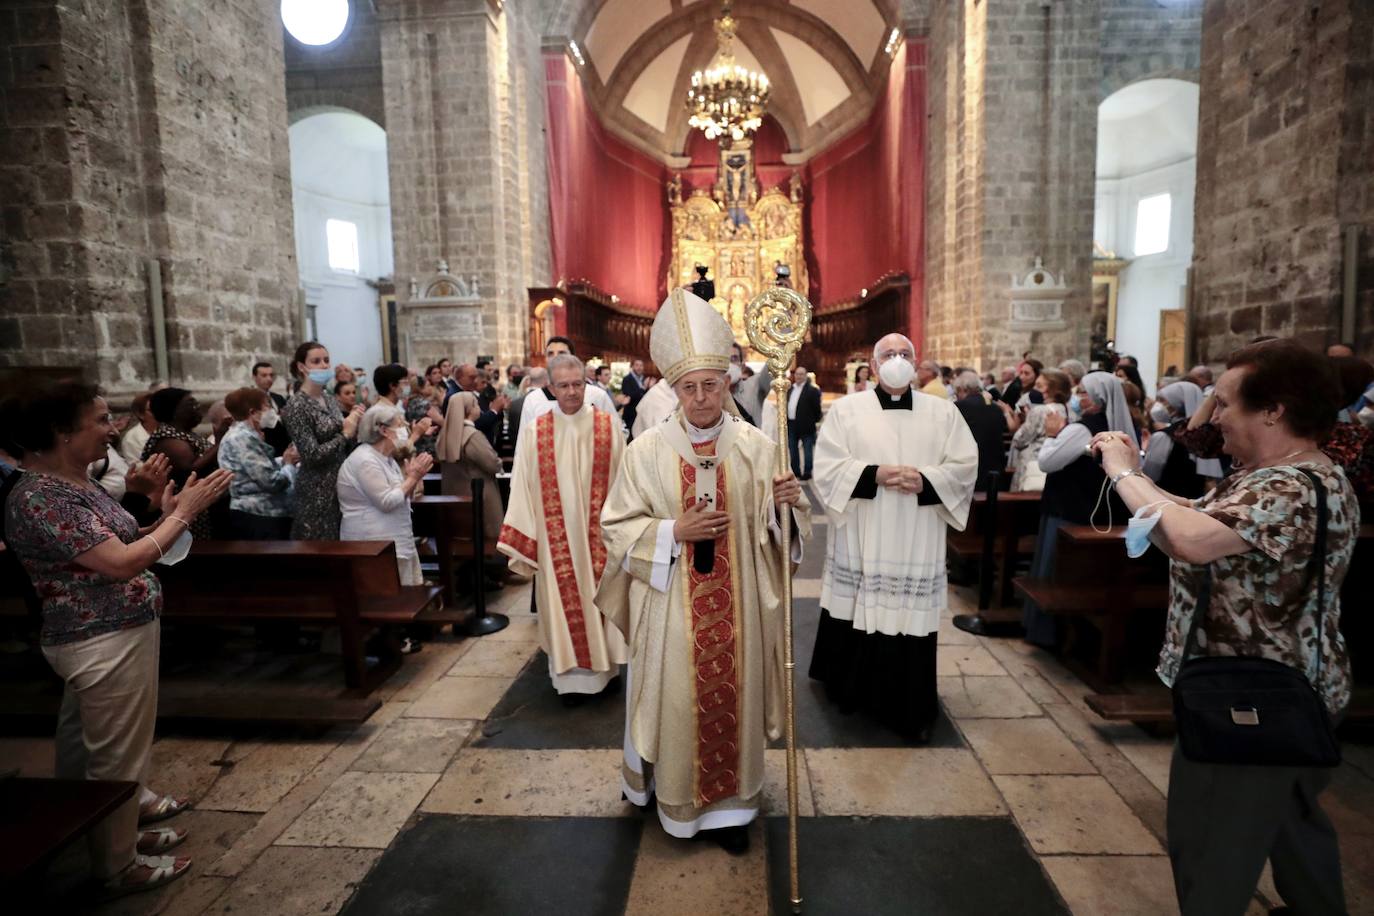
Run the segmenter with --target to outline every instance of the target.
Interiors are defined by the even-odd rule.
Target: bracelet
[[[162,520],[164,523],[168,521],[175,521],[189,528],[189,522],[183,518],[172,513],[173,514],[166,515]]]
[[[1110,478],[1110,481],[1113,487],[1117,486],[1121,480],[1131,476],[1139,476],[1143,478],[1146,476],[1138,469],[1132,468]]]
[[[162,559],[165,555],[159,541],[150,533],[149,533],[144,536],[153,541],[159,552],[159,559]]]

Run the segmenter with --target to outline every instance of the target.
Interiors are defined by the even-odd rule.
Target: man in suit
[[[621,394],[628,399],[622,411],[622,417],[626,428],[633,428],[638,405],[647,390],[644,375],[644,360],[636,359],[631,362],[631,371],[622,378]]]
[[[267,393],[273,407],[280,413],[287,399],[271,390],[275,382],[275,370],[271,362],[259,361],[252,366],[253,381],[256,386]],[[290,435],[284,423],[278,422],[274,427],[264,430],[264,439],[273,449],[276,456],[281,457],[291,443]]]
[[[448,398],[461,389],[454,378],[452,359],[445,357],[438,362],[438,367],[441,373],[443,394],[443,404],[442,411],[446,412]]]
[[[533,395],[537,398],[544,397],[543,390],[549,383],[549,376],[546,368],[537,366],[529,368],[525,377],[527,383],[517,397],[512,400],[508,409],[508,419],[510,446],[512,452],[517,444],[522,414],[527,397]]]
[[[821,418],[821,396],[818,388],[810,383],[806,369],[799,365],[794,369],[794,380],[788,396],[788,434],[790,458],[793,471],[799,480],[811,480],[818,423]]]
[[[477,430],[482,433],[494,445],[501,426],[501,415],[509,404],[509,399],[502,394],[496,396],[485,404],[481,404],[482,398],[481,393],[486,384],[486,379],[473,364],[461,364],[454,370],[454,377],[458,385],[457,390],[472,392],[478,396],[481,413],[474,424]]]
[[[975,484],[975,492],[985,491],[988,487],[988,479],[991,472],[1004,470],[1008,461],[1003,440],[1008,426],[1003,411],[995,405],[989,404],[983,396],[981,382],[974,371],[965,371],[956,376],[954,381],[955,404],[971,431],[978,450],[978,475]]]

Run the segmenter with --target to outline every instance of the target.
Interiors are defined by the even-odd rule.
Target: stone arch
[[[374,89],[319,86],[291,91],[288,97],[288,124],[293,124],[312,115],[329,112],[346,112],[358,114],[386,130],[385,108],[380,85]]]
[[[1158,79],[1172,79],[1200,84],[1199,70],[1195,67],[1169,67],[1150,69],[1154,61],[1146,60],[1126,61],[1104,74],[1099,87],[1099,104],[1115,93],[1137,83]]]

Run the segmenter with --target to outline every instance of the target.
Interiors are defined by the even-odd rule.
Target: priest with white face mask
[[[798,482],[778,458],[776,445],[738,415],[728,384],[733,342],[730,326],[707,302],[678,288],[659,310],[650,337],[651,356],[679,401],[673,413],[632,440],[600,519],[609,559],[595,602],[629,641],[626,727],[621,789],[630,802],[644,807],[655,796],[660,823],[670,835],[685,839],[703,832],[730,853],[741,854],[749,847],[746,826],[758,813],[763,785],[765,744],[783,729],[782,523],[796,527],[793,560],[799,558],[801,538],[810,535],[809,512]]]
[[[907,337],[896,333],[883,337],[874,348],[871,368],[879,386],[841,398],[831,407],[820,430],[815,452],[813,488],[832,521],[821,596],[821,618],[809,676],[824,682],[829,698],[846,710],[864,710],[917,744],[927,742],[939,710],[936,688],[936,641],[941,613],[947,605],[946,528],[965,528],[977,474],[978,446],[960,412],[947,399],[914,396],[911,384],[916,375],[914,346]]]

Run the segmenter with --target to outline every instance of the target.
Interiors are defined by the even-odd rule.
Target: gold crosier
[[[796,356],[804,341],[812,318],[812,305],[801,295],[791,288],[769,287],[749,302],[745,310],[745,328],[752,347],[766,358],[777,400],[777,452],[779,468],[789,468],[787,408],[791,376]],[[781,521],[782,598],[784,614],[784,671],[785,725],[788,801],[788,849],[791,905],[794,913],[801,912],[798,852],[798,779],[796,757],[794,701],[794,673],[791,544],[792,523],[789,518]]]

